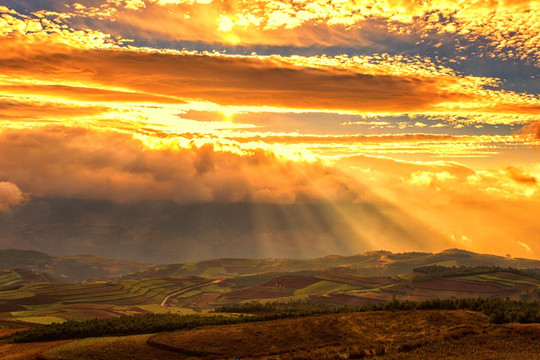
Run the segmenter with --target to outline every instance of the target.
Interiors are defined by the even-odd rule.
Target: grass
[[[199,275],[202,277],[207,277],[212,278],[216,276],[226,275],[230,275],[229,274],[223,266],[219,266],[221,267],[208,267]]]
[[[46,342],[35,343],[19,344],[0,344],[0,359],[5,360],[28,360],[35,359],[42,353],[47,350],[58,346],[66,343],[68,341],[64,341]]]
[[[164,333],[92,338],[60,343],[53,347],[41,347],[40,359],[46,360],[149,359],[225,359],[237,357],[244,359],[288,359],[292,360],[307,359],[343,359],[364,358],[405,360],[436,359],[470,360],[475,359],[538,359],[540,352],[540,324],[516,324],[496,325],[488,323],[488,317],[480,313],[464,310],[405,310],[401,311],[387,311],[326,314],[266,321],[203,327]],[[21,349],[19,344],[12,344],[14,351]],[[39,346],[48,343],[22,344]],[[0,358],[4,348],[0,344]]]
[[[340,282],[328,281],[325,280],[318,282],[301,289],[295,290],[294,295],[311,295],[324,294],[342,290],[354,290],[359,288],[357,287]]]
[[[540,287],[538,282],[515,279],[502,278],[495,275],[489,274],[483,274],[479,275],[474,275],[456,278],[458,279],[462,279],[483,282],[493,282],[501,285],[508,286],[514,286],[514,284],[522,284]]]
[[[433,342],[420,346],[409,352],[396,354],[392,356],[385,357],[385,359],[406,360],[435,359],[463,360],[476,359],[504,359],[509,360],[540,359],[540,343],[538,340],[540,336],[540,326],[536,325],[523,327],[523,326],[508,325],[506,326],[488,328],[480,332],[457,337],[450,337],[439,341]]]
[[[61,323],[66,321],[66,319],[58,317],[50,316],[24,316],[20,317],[16,317],[12,320],[26,322],[46,325],[54,323]]]
[[[148,338],[152,336],[151,334],[120,337],[90,338],[75,341],[55,347],[42,353],[40,358],[46,360],[76,360],[117,360],[122,359],[139,360],[156,359],[171,360],[180,358],[178,354],[169,351],[152,348],[147,343]]]
[[[163,333],[150,338],[149,343],[155,346],[176,351],[181,354],[220,359],[235,356],[242,358],[254,358],[266,356],[276,356],[285,354],[306,353],[316,357],[319,350],[327,353],[330,349],[342,351],[344,347],[360,349],[368,353],[375,353],[381,348],[387,351],[398,348],[400,344],[426,339],[434,340],[441,334],[449,332],[454,328],[465,324],[479,328],[487,324],[487,319],[482,315],[464,311],[429,311],[423,312],[406,311],[397,313],[389,312],[321,315],[302,318],[278,320],[254,323],[213,327],[197,330]]]

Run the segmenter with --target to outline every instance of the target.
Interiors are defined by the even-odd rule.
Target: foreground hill
[[[481,359],[537,359],[540,352],[540,326],[536,324],[526,325],[495,325],[488,322],[487,317],[479,313],[461,310],[426,310],[422,311],[389,311],[320,315],[243,324],[214,326],[154,334],[93,338],[24,344],[0,344],[0,357],[12,360],[26,359],[35,356],[48,360],[95,359],[191,359],[195,358],[214,359],[296,359],[354,359],[365,358],[388,359],[424,359],[449,358],[458,360]]]
[[[8,249],[4,249],[0,251],[0,269],[22,269],[43,274],[43,281],[50,281],[54,279],[65,282],[76,283],[91,278],[97,278],[116,277],[126,273],[149,268],[154,265],[140,261],[122,260],[90,255],[62,256],[54,256],[42,252],[30,250]]]

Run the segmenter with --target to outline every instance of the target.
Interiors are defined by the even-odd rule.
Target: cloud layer
[[[361,188],[352,180],[338,171],[316,163],[300,163],[281,158],[261,150],[235,153],[215,150],[212,145],[184,148],[172,145],[165,148],[151,149],[130,135],[79,128],[69,128],[56,126],[32,130],[5,131],[0,134],[0,178],[13,182],[33,196],[105,199],[123,202],[154,199],[171,199],[180,203],[209,202],[257,202],[288,203],[318,201],[353,202],[361,196]],[[20,191],[18,197],[13,196],[2,202],[4,208],[21,199]],[[5,183],[6,189],[18,190],[12,183]]]
[[[540,62],[540,10],[536,1],[388,1],[328,1],[96,0],[62,1],[0,0],[0,211],[9,213],[28,198],[78,199],[107,200],[125,204],[151,200],[171,200],[179,204],[248,203],[292,204],[322,202],[344,221],[365,228],[356,241],[376,247],[380,227],[360,220],[342,204],[364,205],[391,225],[415,220],[438,233],[430,249],[449,244],[444,239],[471,250],[539,256],[537,210],[540,203],[538,148],[540,144],[540,88],[536,79]],[[397,230],[392,249],[415,250],[400,243]]]

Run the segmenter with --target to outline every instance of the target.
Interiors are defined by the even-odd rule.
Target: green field
[[[357,287],[343,283],[323,280],[323,281],[318,282],[308,286],[302,289],[295,290],[294,295],[308,295],[325,294],[338,291],[354,290],[358,289]]]

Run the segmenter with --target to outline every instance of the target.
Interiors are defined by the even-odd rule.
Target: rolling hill
[[[435,253],[393,253],[385,251],[369,252],[349,257],[333,256],[311,259],[219,259],[197,262],[153,266],[112,279],[93,279],[76,284],[61,283],[51,278],[49,272],[38,273],[27,270],[5,270],[0,276],[0,320],[42,323],[153,312],[202,313],[219,307],[253,302],[292,301],[306,301],[334,306],[355,306],[388,302],[394,299],[417,301],[437,299],[474,298],[509,298],[515,300],[540,300],[540,265],[538,260],[519,259],[474,253],[455,249]],[[41,253],[31,252],[34,264],[39,263],[45,271],[50,270],[43,259],[54,262],[54,257]]]
[[[536,359],[540,349],[540,344],[537,340],[540,335],[540,326],[536,324],[525,325],[517,324],[497,325],[489,323],[485,315],[475,312],[460,310],[426,310],[422,311],[389,311],[319,315],[242,324],[213,326],[153,334],[88,338],[83,339],[33,343],[0,344],[0,357],[13,360],[35,357],[46,360],[105,359],[192,359],[196,358],[211,359],[225,359],[237,357],[241,359],[288,359],[292,360],[309,359],[358,359],[362,358],[387,359],[422,359],[449,358],[459,360],[484,359]]]
[[[409,272],[416,268],[427,265],[462,266],[470,267],[481,266],[494,266],[520,268],[540,268],[540,261],[528,259],[506,257],[477,253],[456,249],[449,249],[439,253],[419,252],[393,253],[389,251],[371,251],[351,256],[332,255],[313,259],[274,258],[270,259],[225,258],[203,261],[160,265],[133,273],[124,275],[120,279],[140,279],[164,276],[232,277],[253,275],[266,273],[271,274],[318,271],[335,268],[343,269],[363,275],[390,276]]]
[[[0,250],[0,251],[0,269],[12,270],[13,269],[21,269],[42,274],[47,277],[45,281],[52,281],[53,279],[64,282],[75,283],[92,278],[101,278],[116,277],[126,273],[148,268],[154,265],[140,261],[122,260],[90,255],[62,256],[56,256],[33,250],[7,249]]]

